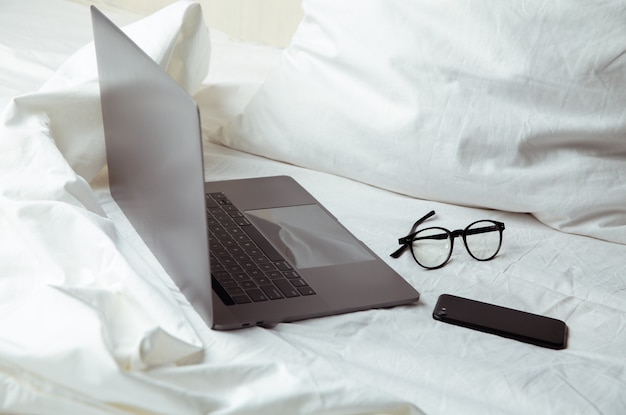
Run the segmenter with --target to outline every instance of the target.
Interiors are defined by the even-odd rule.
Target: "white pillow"
[[[591,1],[587,0],[510,2],[497,0],[456,1],[398,0],[303,0],[305,16],[277,71],[271,75],[243,113],[213,138],[232,147],[295,164],[329,172],[416,197],[464,205],[532,213],[543,222],[558,229],[626,244],[626,8],[623,1]]]

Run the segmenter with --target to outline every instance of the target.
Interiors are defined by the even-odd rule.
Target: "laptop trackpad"
[[[307,205],[251,210],[246,211],[247,216],[274,245],[278,251],[298,269],[345,264],[372,260],[376,259],[360,245],[358,241],[323,210],[317,205]]]

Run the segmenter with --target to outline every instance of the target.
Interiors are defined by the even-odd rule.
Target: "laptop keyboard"
[[[317,294],[302,277],[229,200],[223,193],[208,193],[206,199],[212,282],[215,291],[226,305],[244,304],[249,303],[312,295]]]

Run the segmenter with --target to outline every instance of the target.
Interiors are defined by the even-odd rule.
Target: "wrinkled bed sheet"
[[[528,215],[467,208],[410,198],[335,176],[257,157],[205,142],[206,180],[284,174],[294,176],[350,229],[422,293],[419,304],[230,332],[210,331],[182,297],[112,201],[107,189],[98,117],[73,125],[73,117],[93,113],[97,95],[89,68],[89,52],[90,26],[87,4],[39,0],[28,4],[10,0],[0,5],[0,88],[3,110],[0,143],[0,411],[12,413],[81,414],[379,413],[400,414],[433,413],[623,413],[626,408],[626,260],[626,246],[554,231]],[[206,137],[242,109],[280,57],[280,50],[235,42],[213,31],[210,41],[197,18],[198,9],[182,2],[165,12],[140,21],[127,30],[140,42],[166,26],[152,51],[166,68],[172,44],[179,57],[197,61],[185,75],[174,75],[199,101]],[[561,318],[569,327],[568,349],[554,351],[435,322],[430,315],[438,296],[449,293]],[[502,253],[488,264],[474,261],[458,245],[450,263],[440,271],[422,271],[407,254],[396,261],[388,256],[414,221],[433,208],[437,213],[431,224],[457,230],[482,217],[506,222]],[[104,8],[121,25],[142,17],[116,9]],[[194,26],[193,35],[181,38],[180,29]],[[88,163],[80,151],[91,154]]]

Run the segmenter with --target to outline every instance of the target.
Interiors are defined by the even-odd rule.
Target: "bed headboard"
[[[210,27],[224,32],[234,38],[251,42],[256,42],[283,47],[287,46],[302,17],[301,0],[195,0],[202,5],[205,20]],[[97,4],[99,3],[147,14],[155,11],[167,5],[175,2],[176,0],[101,0],[89,2]]]

